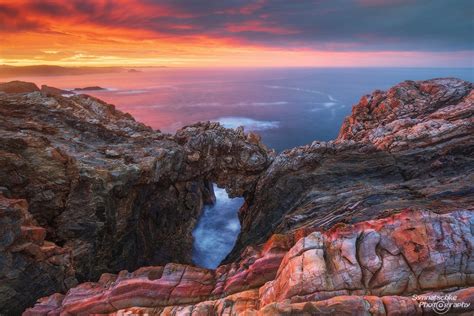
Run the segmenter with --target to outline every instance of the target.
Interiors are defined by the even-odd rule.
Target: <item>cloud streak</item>
[[[45,1],[26,0],[10,1],[0,0],[0,34],[4,39],[0,53],[0,60],[24,60],[24,56],[14,55],[19,48],[29,48],[31,60],[44,60],[43,51],[52,50],[60,52],[56,57],[71,58],[80,54],[104,56],[111,58],[137,58],[131,48],[139,44],[147,60],[179,55],[179,60],[200,59],[204,57],[213,60],[232,57],[237,58],[241,50],[317,52],[403,52],[454,53],[453,60],[473,51],[472,33],[474,29],[472,16],[473,5],[471,0],[446,1],[442,0],[396,0],[392,1],[370,0],[294,1],[274,0],[240,1],[236,0],[216,1],[95,0]],[[48,56],[46,60],[54,60],[54,56]],[[48,48],[45,41],[52,44]]]

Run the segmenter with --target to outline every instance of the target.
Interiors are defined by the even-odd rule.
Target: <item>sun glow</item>
[[[293,21],[293,26],[278,22],[264,9],[264,1],[258,1],[252,4],[234,7],[216,8],[212,11],[207,11],[202,8],[185,8],[174,3],[160,4],[147,1],[122,0],[113,2],[105,0],[93,1],[54,1],[42,2],[27,0],[8,1],[0,0],[0,63],[20,66],[44,64],[64,66],[173,66],[200,67],[295,67],[308,66],[319,67],[372,66],[429,66],[435,64],[442,66],[465,66],[472,62],[472,52],[468,50],[452,52],[381,49],[370,49],[361,44],[366,41],[398,41],[393,39],[372,34],[359,34],[352,40],[327,39],[323,43],[317,39],[318,32],[300,27]],[[298,39],[306,36],[305,32],[315,32],[315,39]]]

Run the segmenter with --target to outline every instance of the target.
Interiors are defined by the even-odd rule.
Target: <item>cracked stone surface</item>
[[[313,143],[282,152],[262,174],[255,188],[240,211],[242,230],[237,243],[226,262],[237,259],[246,245],[265,241],[271,233],[284,233],[308,226],[328,228],[337,223],[354,223],[388,215],[393,209],[416,208],[444,212],[462,208],[473,210],[474,201],[474,93],[472,84],[458,79],[447,78],[416,82],[408,81],[398,84],[385,92],[376,91],[371,95],[362,97],[342,126],[339,136],[335,141]]]
[[[23,315],[85,315],[94,313],[119,315],[128,312],[139,314],[170,315],[177,313],[197,315],[220,315],[227,314],[270,315],[305,312],[310,314],[319,311],[336,311],[338,315],[350,315],[353,310],[380,315],[387,315],[401,307],[402,315],[422,315],[423,309],[419,307],[412,295],[446,291],[459,297],[459,301],[474,304],[474,236],[471,230],[474,225],[474,213],[469,211],[457,211],[441,215],[426,211],[407,210],[386,218],[364,222],[353,225],[340,225],[326,232],[315,231],[295,242],[297,236],[274,236],[261,248],[256,260],[250,265],[240,264],[240,271],[234,269],[233,264],[221,266],[216,271],[176,264],[169,264],[163,267],[146,267],[131,273],[124,271],[117,275],[103,275],[99,283],[84,283],[72,289],[64,296],[53,296],[42,300],[33,308],[26,311]],[[474,311],[472,306],[463,312]],[[261,280],[255,283],[259,275]]]
[[[400,83],[386,92],[378,91],[361,99],[343,125],[338,139],[328,142],[318,142],[285,151],[277,155],[262,144],[258,135],[225,128],[216,123],[204,122],[185,127],[172,136],[153,130],[104,102],[87,95],[64,97],[51,87],[38,88],[29,84],[14,84],[14,92],[0,93],[0,192],[9,199],[25,199],[37,228],[23,228],[24,234],[36,240],[50,240],[70,253],[74,277],[83,283],[75,287],[73,282],[54,282],[33,293],[24,290],[13,276],[10,285],[25,308],[44,295],[25,315],[84,315],[92,313],[127,314],[198,315],[353,314],[386,315],[396,313],[411,315],[431,314],[430,310],[421,308],[412,295],[436,293],[456,293],[458,300],[474,303],[472,249],[473,245],[474,165],[474,95],[471,83],[452,78]],[[192,230],[204,204],[213,202],[212,181],[226,189],[231,196],[243,196],[246,200],[239,213],[242,229],[234,249],[216,270],[197,268],[191,264]],[[48,262],[44,275],[58,275]],[[36,269],[41,260],[33,259],[30,265]],[[472,310],[452,310],[457,313],[472,314]],[[7,266],[6,275],[15,267]],[[0,255],[10,252],[0,249]]]
[[[474,247],[474,237],[470,229],[474,224],[474,213],[469,211],[459,211],[442,215],[426,212],[414,212],[406,211],[388,218],[359,223],[352,226],[333,229],[325,233],[315,232],[299,240],[284,257],[275,280],[267,283],[260,290],[262,305],[289,299],[293,302],[316,301],[342,295],[370,295],[374,296],[407,295],[438,289],[472,286],[474,281],[474,259],[472,255]]]
[[[44,228],[38,226],[36,222],[28,211],[28,203],[24,200],[7,198],[0,194],[0,300],[1,312],[10,315],[20,314],[24,310],[23,306],[30,303],[32,297],[38,297],[47,292],[64,291],[77,284],[70,249],[60,247],[52,242],[45,240],[46,232]]]
[[[231,195],[245,196],[254,186],[259,174],[273,160],[273,153],[264,146],[256,135],[244,133],[242,129],[225,129],[217,123],[201,122],[181,129],[174,135],[164,134],[135,121],[130,115],[116,110],[114,106],[87,95],[64,97],[45,86],[41,92],[34,84],[7,84],[19,89],[0,94],[0,185],[10,197],[28,200],[29,211],[46,233],[48,239],[71,250],[76,276],[80,281],[95,280],[104,272],[118,272],[124,269],[134,270],[142,266],[172,262],[191,263],[192,249],[192,231],[205,204],[214,202],[212,181],[225,188]],[[33,304],[39,295],[24,294],[23,308]],[[56,287],[49,292],[64,291],[64,287]]]

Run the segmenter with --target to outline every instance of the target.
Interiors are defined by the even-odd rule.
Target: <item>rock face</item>
[[[0,194],[0,302],[1,312],[9,315],[21,313],[26,306],[32,303],[32,298],[41,296],[48,292],[64,291],[77,283],[74,272],[70,249],[60,247],[53,243],[45,240],[46,232],[44,228],[38,226],[28,210],[28,203],[24,200],[9,199]]]
[[[61,292],[42,299],[26,315],[88,314],[95,313],[135,314],[258,315],[293,314],[383,315],[396,313],[411,315],[431,313],[430,307],[422,307],[414,296],[446,292],[456,295],[459,302],[472,302],[470,307],[453,307],[452,311],[471,313],[474,305],[473,274],[474,137],[474,93],[472,84],[456,79],[434,79],[427,81],[402,83],[385,92],[378,91],[361,99],[343,125],[339,137],[332,142],[319,142],[285,151],[277,156],[260,142],[258,135],[224,128],[217,123],[200,123],[180,129],[175,135],[163,134],[133,120],[132,116],[117,111],[113,106],[86,95],[78,95],[67,98],[44,92],[17,94],[0,94],[0,186],[11,198],[28,200],[30,212],[39,226],[46,230],[46,238],[70,251],[76,278],[83,283],[65,292],[74,282],[52,284],[42,292],[43,296]],[[245,202],[239,213],[242,229],[235,247],[221,266],[214,271],[191,266],[192,230],[204,204],[213,202],[212,182],[225,187],[231,196],[244,196]],[[34,294],[20,303],[25,307],[41,295]],[[21,294],[20,282],[9,286]]]
[[[135,269],[145,265],[173,262],[191,263],[192,245],[192,230],[205,202],[213,200],[212,181],[224,186],[235,195],[245,195],[252,190],[260,172],[268,166],[272,159],[272,154],[260,142],[238,130],[228,130],[215,123],[201,123],[183,128],[174,136],[163,134],[135,121],[131,116],[115,110],[113,106],[86,95],[65,98],[55,94],[34,92],[25,94],[0,94],[0,186],[6,187],[13,198],[25,198],[29,203],[29,211],[47,232],[47,239],[71,249],[77,278],[81,280],[95,280],[104,272],[117,272],[123,269]],[[30,304],[37,297],[30,296]]]
[[[247,199],[247,203],[240,211],[242,231],[236,246],[227,261],[235,260],[247,245],[265,241],[271,233],[284,233],[306,226],[328,228],[338,222],[351,223],[375,218],[392,213],[394,209],[419,208],[442,212],[463,208],[472,210],[474,205],[474,99],[473,84],[455,79],[435,79],[421,82],[407,81],[395,86],[386,92],[377,91],[361,99],[343,125],[338,140],[327,142],[317,142],[282,152],[259,179],[255,190]]]
[[[401,315],[422,315],[423,309],[411,295],[446,290],[459,298],[459,302],[474,303],[474,277],[474,260],[472,256],[474,241],[471,228],[474,224],[474,212],[460,211],[442,215],[437,215],[431,212],[406,210],[389,218],[365,222],[354,225],[336,227],[326,232],[314,232],[301,239],[282,257],[281,252],[291,240],[275,237],[262,248],[262,256],[249,265],[241,265],[236,272],[234,264],[221,266],[215,271],[174,264],[169,264],[163,267],[146,267],[131,273],[123,272],[118,275],[103,275],[99,283],[85,283],[71,290],[64,296],[56,295],[42,300],[32,309],[27,310],[23,315],[69,315],[108,314],[121,315],[125,313],[161,315],[189,314],[198,315],[250,315],[305,314],[310,315],[326,313],[333,315],[385,315],[397,312]],[[458,310],[468,313],[474,311],[474,305]],[[452,289],[469,287],[456,292]]]

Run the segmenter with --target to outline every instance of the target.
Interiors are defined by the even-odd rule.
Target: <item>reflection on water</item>
[[[474,81],[472,69],[362,68],[253,69],[197,69],[171,68],[155,69],[149,68],[137,73],[116,73],[68,76],[53,76],[13,78],[2,78],[2,81],[19,79],[66,89],[90,86],[101,86],[108,90],[85,92],[116,105],[118,109],[130,113],[139,121],[165,132],[173,133],[180,127],[199,121],[213,120],[222,122],[225,126],[232,127],[243,125],[249,130],[254,130],[261,134],[264,143],[277,151],[310,143],[314,140],[329,140],[336,137],[344,117],[350,114],[351,106],[356,103],[362,95],[369,93],[376,89],[386,89],[403,80],[418,80],[436,77],[452,76]]]
[[[243,198],[229,198],[225,190],[214,186],[214,190],[216,198],[216,204],[212,206],[206,206],[193,232],[194,241],[193,260],[196,265],[207,268],[216,268],[219,264],[231,250],[236,240],[240,230],[240,224],[237,213],[243,202]]]

